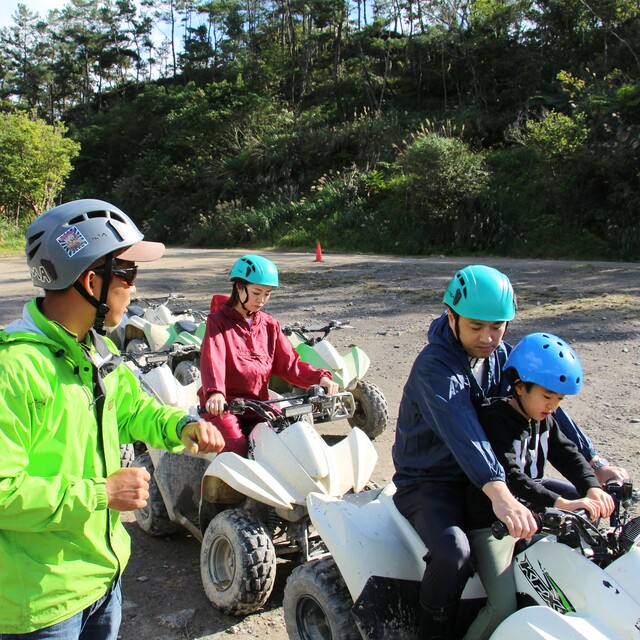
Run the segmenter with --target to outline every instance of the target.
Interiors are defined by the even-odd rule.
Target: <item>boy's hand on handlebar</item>
[[[207,400],[205,406],[206,412],[214,416],[222,415],[226,409],[226,401],[224,395],[220,393],[213,393]]]
[[[594,521],[601,517],[606,517],[612,512],[615,506],[612,498],[601,489],[591,488],[586,497],[577,499],[570,500],[558,497],[554,503],[554,507],[568,511],[574,512],[580,509],[586,510],[589,514],[590,519]]]
[[[615,509],[615,502],[612,496],[607,492],[599,488],[593,488],[588,490],[587,494],[587,498],[597,501],[600,506],[601,513],[601,517],[607,517],[611,515]]]
[[[225,444],[223,436],[217,428],[212,424],[208,422],[190,422],[183,427],[181,434],[181,440],[183,445],[192,453],[206,453],[219,452],[223,449]]]
[[[328,377],[324,376],[319,380],[319,385],[323,387],[327,390],[327,395],[331,395],[339,393],[339,385]]]

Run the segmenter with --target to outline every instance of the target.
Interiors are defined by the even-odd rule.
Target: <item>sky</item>
[[[68,3],[68,0],[0,0],[0,27],[4,27],[13,24],[11,16],[16,12],[19,2],[25,5],[33,12],[39,14],[41,18],[45,18],[49,10],[57,8],[60,9]]]

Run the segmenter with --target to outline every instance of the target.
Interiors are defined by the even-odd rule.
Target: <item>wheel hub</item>
[[[307,595],[298,601],[296,610],[297,626],[304,640],[332,640],[332,633],[324,610],[318,601],[314,598]]]
[[[225,591],[232,585],[235,574],[235,557],[231,543],[227,538],[221,537],[216,540],[212,546],[209,558],[209,572],[211,580],[218,591]]]

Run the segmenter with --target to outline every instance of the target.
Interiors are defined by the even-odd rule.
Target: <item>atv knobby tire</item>
[[[135,451],[134,446],[131,442],[130,444],[120,444],[120,454],[121,466],[124,468],[132,466],[135,459]]]
[[[146,507],[134,510],[134,515],[138,524],[143,531],[149,535],[155,537],[167,536],[176,533],[180,527],[170,519],[159,488],[154,478],[154,467],[148,452],[136,457],[131,466],[145,468],[151,476],[149,482],[149,496]]]
[[[351,612],[354,602],[332,557],[310,561],[295,568],[287,580],[284,592],[283,608],[287,632],[290,640],[362,640]]]
[[[269,597],[273,588],[276,569],[276,556],[273,543],[265,528],[259,520],[249,512],[243,509],[236,508],[222,511],[209,523],[202,542],[200,559],[201,575],[205,593],[215,608],[226,614],[235,615],[243,615],[255,612],[262,607]]]
[[[183,360],[174,368],[173,374],[177,381],[184,386],[186,386],[198,380],[199,381],[201,377],[200,370],[194,362],[190,360]]]
[[[372,440],[378,436],[386,429],[389,415],[387,401],[379,388],[374,384],[368,381],[360,381],[357,383],[355,387],[351,392],[353,396],[355,404],[355,411],[353,417],[348,420],[352,427],[358,427]]]

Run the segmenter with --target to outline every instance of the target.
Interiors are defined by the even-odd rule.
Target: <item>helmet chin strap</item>
[[[104,271],[103,273],[101,290],[99,300],[90,295],[86,289],[82,287],[78,281],[74,282],[74,287],[82,296],[86,300],[96,309],[96,315],[93,326],[98,333],[102,335],[106,333],[104,326],[105,320],[110,308],[106,303],[111,280],[111,276],[113,268],[113,253],[109,253],[105,257]]]
[[[248,318],[256,314],[255,313],[255,312],[250,311],[246,308],[245,303],[248,301],[249,297],[248,291],[246,285],[242,285],[245,293],[245,298],[243,302],[240,298],[239,284],[235,282],[235,286],[238,287],[238,300],[246,313]]]
[[[512,385],[513,396],[515,399],[521,411],[530,422],[533,419],[529,415],[525,409],[521,399],[515,387],[516,383],[523,382],[520,380],[516,380]]]

